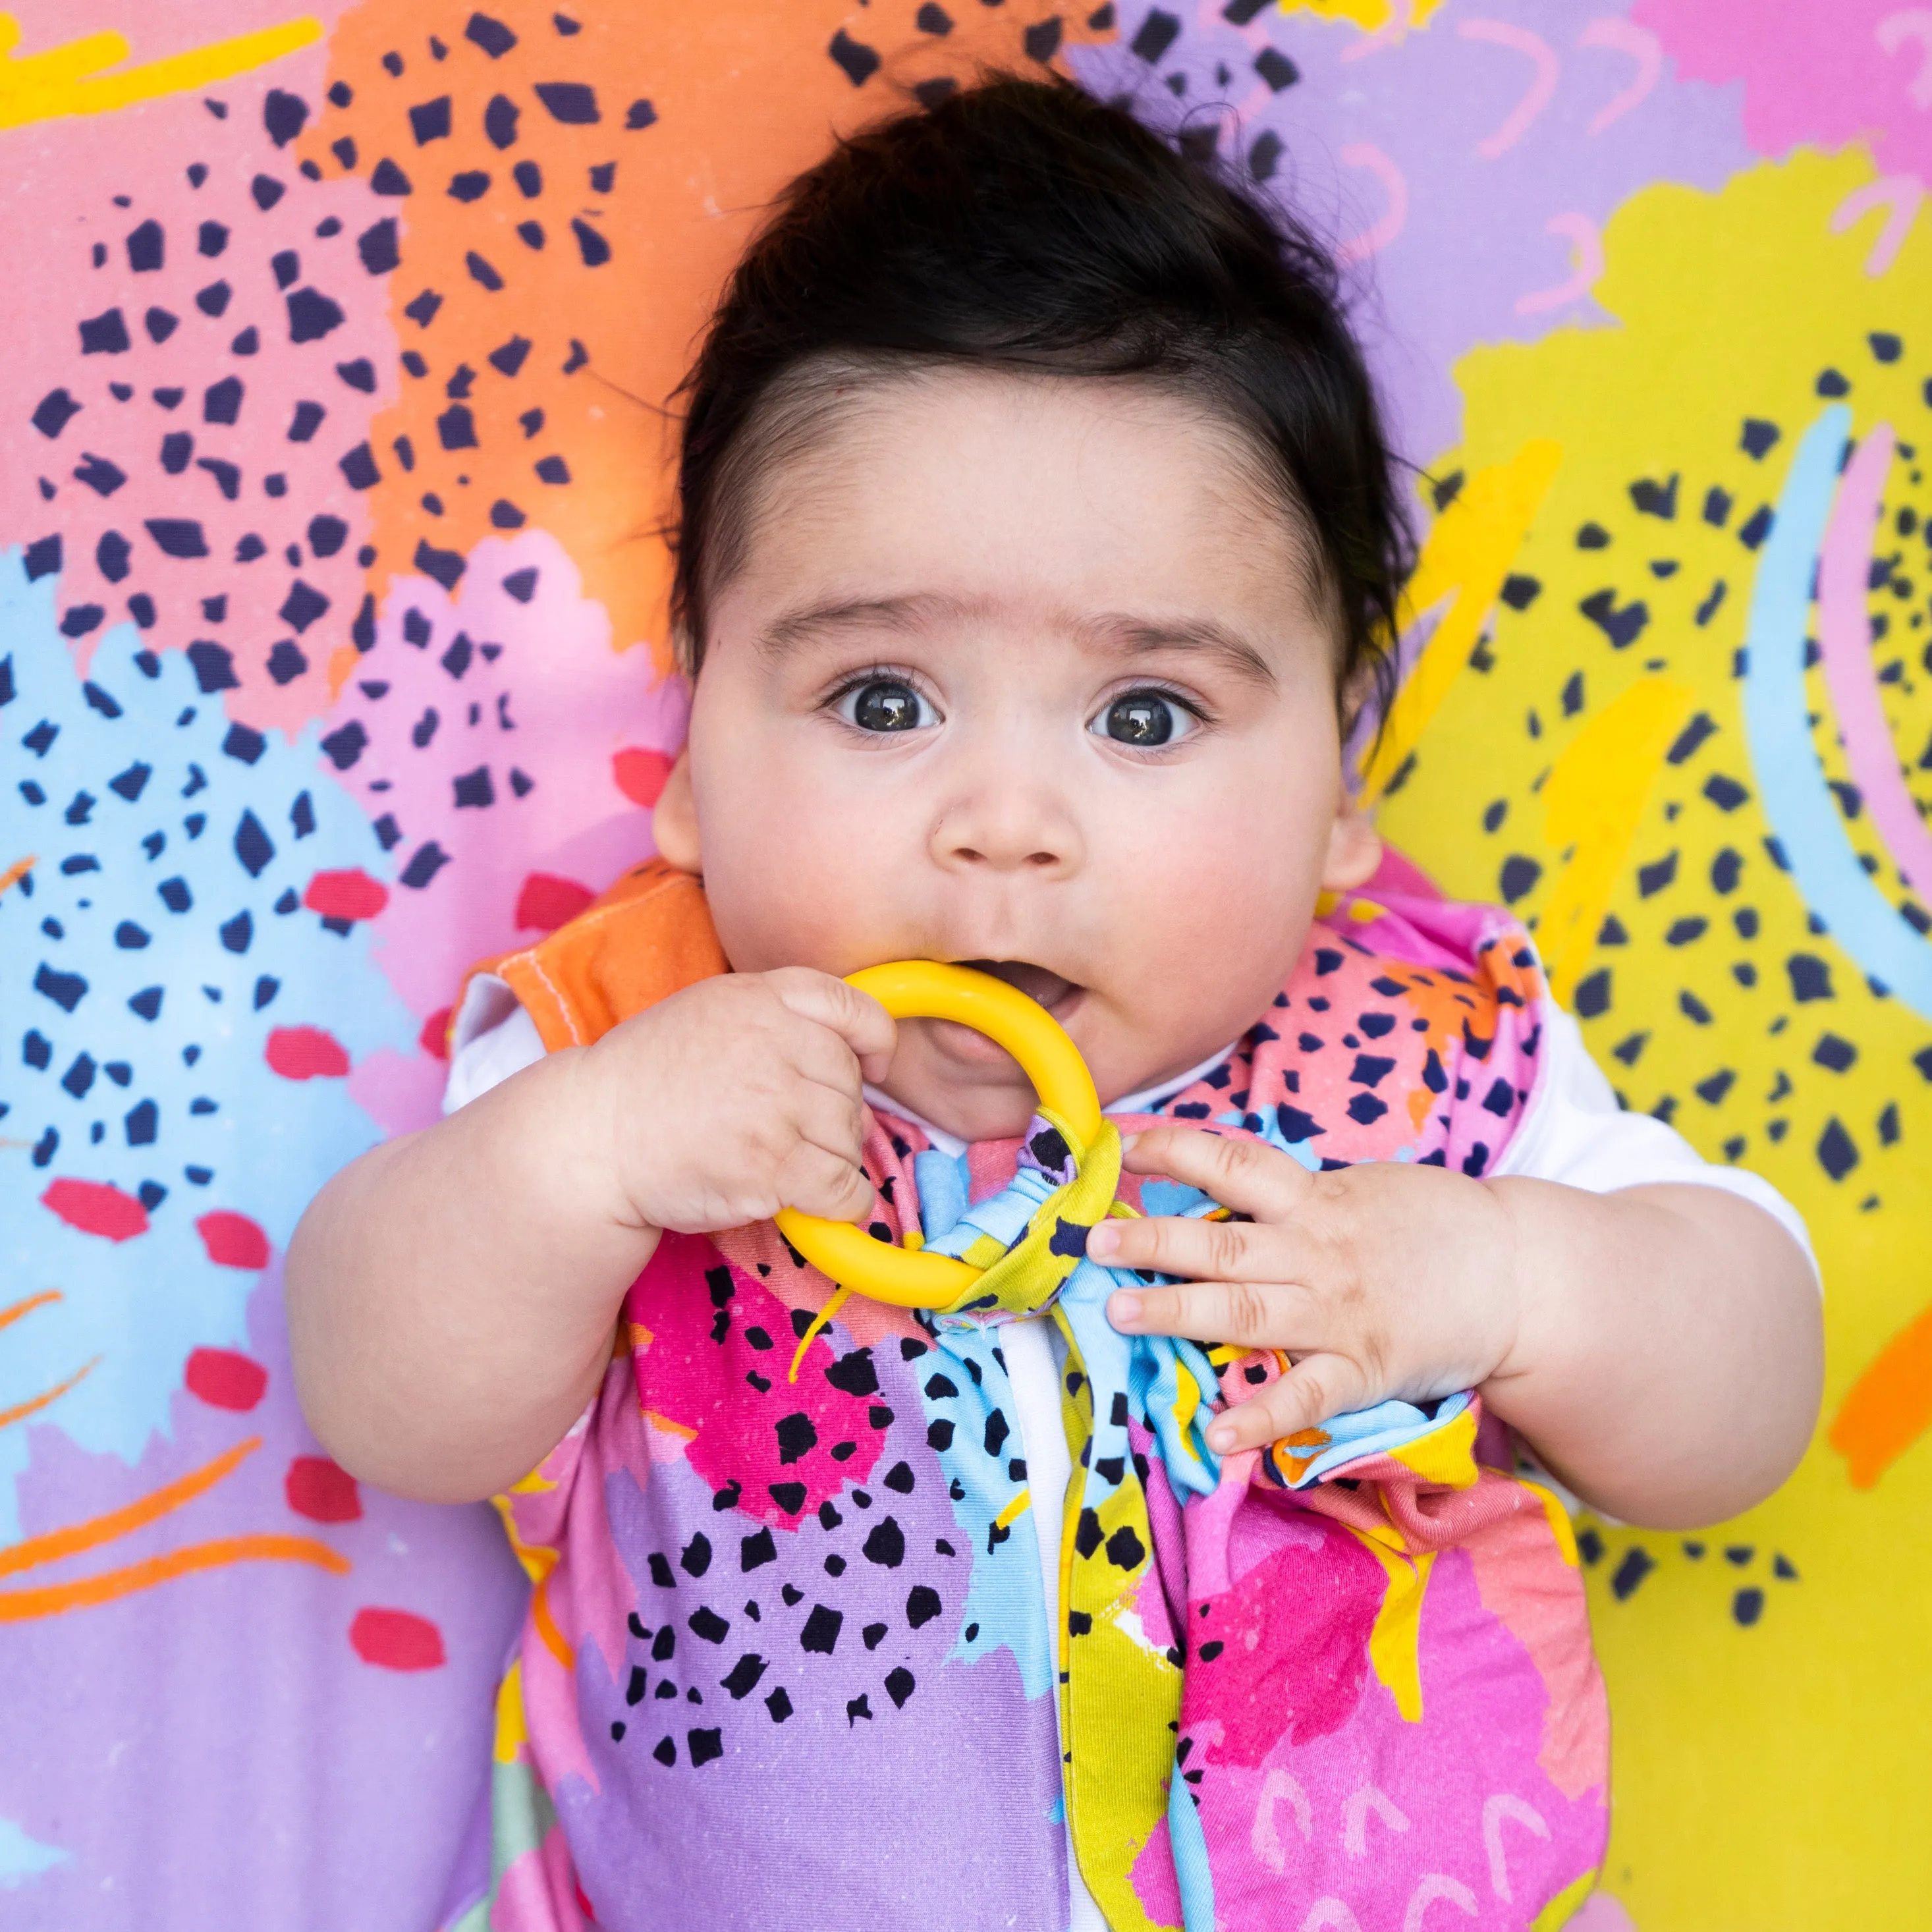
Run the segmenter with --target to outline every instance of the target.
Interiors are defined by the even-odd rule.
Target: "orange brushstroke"
[[[0,1593],[0,1624],[37,1619],[76,1609],[92,1607],[152,1588],[179,1576],[249,1561],[307,1562],[335,1574],[348,1574],[351,1564],[328,1546],[308,1538],[260,1534],[224,1539],[179,1549],[125,1568],[68,1584]]]
[[[414,184],[414,196],[382,206],[401,224],[400,266],[390,278],[392,316],[400,342],[427,358],[432,380],[409,382],[370,426],[381,478],[369,494],[380,561],[368,583],[380,602],[422,542],[465,554],[493,533],[492,502],[502,496],[562,542],[583,574],[584,592],[609,610],[616,648],[650,640],[660,666],[669,664],[665,606],[670,558],[663,536],[676,445],[672,395],[730,268],[784,182],[827,152],[832,137],[913,104],[914,85],[942,74],[966,77],[982,65],[1042,72],[1026,36],[1058,20],[1058,46],[1112,38],[1112,29],[1052,0],[956,8],[943,38],[919,26],[920,0],[790,0],[786,6],[574,6],[581,30],[561,43],[548,30],[548,8],[506,10],[524,38],[486,69],[466,50],[437,84],[458,88],[449,135],[419,148],[406,116],[420,90],[382,70],[397,37],[398,7],[368,0],[340,16],[329,34],[329,80],[347,83],[352,104],[322,112],[297,149],[330,180],[392,160]],[[559,125],[533,96],[531,83],[569,80],[594,85],[600,119],[593,125]],[[420,0],[402,10],[413,31],[461,47],[472,0]],[[476,375],[466,400],[478,447],[446,448],[437,427],[448,380],[466,364]],[[880,68],[857,87],[826,52],[840,29],[880,56]],[[500,90],[521,109],[515,145],[501,152],[485,135],[484,104]],[[519,196],[509,172],[518,160],[537,163],[552,188],[541,206]],[[489,176],[491,187],[471,206],[444,193],[458,172]],[[497,374],[488,358],[517,336],[530,346],[514,379]],[[602,266],[584,263],[571,216],[610,248]],[[426,289],[444,298],[431,324],[404,313]],[[540,253],[518,238],[514,222],[540,217],[548,238]],[[568,482],[542,482],[532,465],[550,455],[565,458]],[[626,127],[630,103],[649,99],[658,118],[649,128]],[[479,253],[503,285],[480,289],[468,264]],[[412,472],[389,454],[405,434],[414,448]],[[615,163],[608,190],[592,188],[590,170]],[[542,428],[527,430],[519,418],[534,410]]]
[[[5,1427],[46,1408],[79,1383],[102,1358],[96,1356],[62,1382],[32,1398],[0,1411],[0,1428]]]
[[[3,872],[0,872],[0,893],[3,893],[28,872],[37,862],[35,856],[29,855],[15,862]]]
[[[548,1576],[537,1584],[532,1596],[532,1618],[540,1637],[550,1652],[566,1670],[574,1670],[575,1660],[571,1646],[556,1624],[547,1600]]]
[[[1850,1484],[1860,1490],[1872,1487],[1887,1468],[1932,1426],[1932,1308],[1929,1308],[1888,1342],[1853,1384],[1828,1433],[1830,1445],[1846,1459]]]
[[[0,1330],[4,1328],[38,1307],[61,1300],[64,1298],[62,1291],[50,1289],[39,1292],[0,1310]]]
[[[44,1564],[124,1537],[179,1508],[217,1484],[261,1445],[262,1438],[248,1438],[196,1470],[122,1508],[0,1550],[0,1576]]]

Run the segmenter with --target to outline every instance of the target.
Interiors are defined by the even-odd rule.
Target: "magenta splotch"
[[[1282,1739],[1298,1745],[1337,1730],[1354,1712],[1369,1674],[1368,1642],[1386,1585],[1382,1568],[1352,1533],[1322,1521],[1315,1539],[1282,1538],[1272,1552],[1248,1569],[1227,1593],[1196,1606],[1188,1624],[1192,1650],[1188,1688],[1216,1679],[1213,1705],[1221,1720],[1221,1735],[1208,1751],[1210,1761],[1253,1766]],[[1184,1697],[1183,1731],[1186,1731],[1191,1699]],[[1262,1519],[1264,1511],[1250,1508],[1244,1519]]]
[[[1569,1798],[1546,1776],[1533,1755],[1548,1694],[1534,1660],[1482,1600],[1468,1552],[1450,1549],[1435,1559],[1424,1597],[1418,1643],[1424,1721],[1405,1722],[1388,1690],[1370,1677],[1346,1728],[1291,1742],[1284,1736],[1254,1762],[1236,1763],[1222,1742],[1201,1792],[1203,1827],[1216,1850],[1216,1909],[1233,1922],[1265,1922],[1282,1880],[1312,1859],[1348,1876],[1337,1890],[1362,1925],[1400,1924],[1419,1886],[1432,1874],[1452,1878],[1478,1901],[1477,1928],[1520,1928],[1520,1910],[1494,1892],[1486,1844],[1485,1807],[1497,1798],[1529,1808],[1550,1835],[1510,1825],[1502,1840],[1515,1898],[1547,1898],[1600,1862],[1607,1816],[1600,1790]]]
[[[652,1354],[650,1382],[671,1422],[698,1431],[686,1454],[691,1467],[717,1492],[737,1486],[736,1508],[758,1520],[790,1530],[848,1483],[863,1483],[878,1461],[890,1412],[879,1404],[866,1352],[857,1349],[835,1360],[815,1342],[794,1383],[786,1378],[795,1343],[788,1310],[758,1280],[735,1270],[703,1237],[666,1234],[658,1264],[639,1280],[626,1304],[626,1319],[650,1336],[635,1336],[633,1346]]]

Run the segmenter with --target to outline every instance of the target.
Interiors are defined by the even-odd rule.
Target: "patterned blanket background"
[[[664,670],[664,404],[716,284],[773,188],[842,129],[979,65],[1054,66],[1172,124],[1300,202],[1350,265],[1404,451],[1426,470],[1407,681],[1369,780],[1390,836],[1448,891],[1504,901],[1536,926],[1557,988],[1628,1104],[1668,1117],[1709,1156],[1760,1168],[1808,1214],[1826,1274],[1832,1355],[1826,1421],[1797,1478],[1750,1516],[1696,1538],[1585,1524],[1582,1540],[1616,1718],[1615,1831],[1596,1932],[1920,1924],[1932,1876],[1921,1742],[1932,1732],[1932,12],[1883,0],[1245,0],[1055,10],[1050,0],[487,0],[28,1],[0,20],[0,244],[8,264],[0,400],[0,1921],[22,1928],[420,1932],[435,1924],[488,1756],[490,1688],[521,1598],[494,1520],[370,1493],[320,1455],[292,1401],[280,1310],[280,1256],[305,1201],[340,1162],[435,1112],[442,1019],[464,962],[559,924],[638,855],[685,710]]]

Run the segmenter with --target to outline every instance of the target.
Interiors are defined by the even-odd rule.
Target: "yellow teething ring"
[[[848,983],[876,998],[895,1018],[934,1018],[954,1021],[987,1035],[1013,1056],[1032,1082],[1042,1108],[1066,1123],[1084,1148],[1092,1144],[1103,1122],[1096,1090],[1076,1046],[1042,1006],[999,979],[964,967],[925,961],[903,961],[868,968],[849,976]],[[906,1307],[943,1307],[956,1302],[982,1272],[961,1260],[881,1243],[854,1224],[807,1215],[786,1208],[773,1217],[780,1230],[800,1252],[836,1282],[873,1299]]]

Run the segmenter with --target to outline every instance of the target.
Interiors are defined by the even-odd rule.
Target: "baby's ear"
[[[1332,825],[1322,879],[1322,888],[1330,892],[1349,891],[1361,886],[1373,876],[1381,864],[1383,844],[1366,814],[1345,802]]]
[[[688,748],[679,753],[652,811],[652,836],[659,856],[678,869],[696,876],[702,873],[700,845]]]

